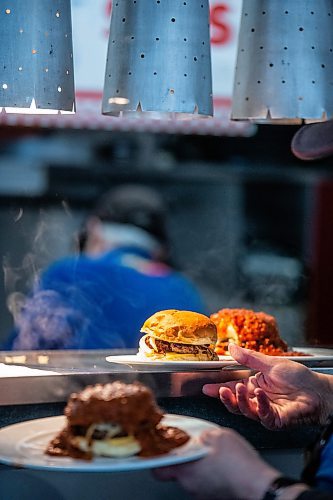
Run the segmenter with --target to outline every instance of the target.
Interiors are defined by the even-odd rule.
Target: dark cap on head
[[[301,160],[317,160],[333,156],[333,120],[305,125],[298,130],[292,139],[291,148],[294,155]]]
[[[128,184],[113,188],[101,196],[92,212],[92,214],[104,222],[127,224],[134,225],[143,229],[160,241],[164,246],[167,242],[165,223],[166,207],[164,201],[157,191],[147,186]]]

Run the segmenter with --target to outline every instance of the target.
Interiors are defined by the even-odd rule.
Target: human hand
[[[325,423],[330,412],[329,403],[332,399],[332,389],[328,376],[314,372],[300,363],[285,359],[277,358],[239,347],[234,344],[229,344],[229,351],[232,357],[239,363],[257,371],[255,375],[245,379],[233,381],[221,384],[206,384],[203,388],[204,394],[213,397],[219,397],[221,401],[231,413],[240,414],[261,422],[267,428],[273,430],[296,424],[309,423]]]
[[[160,468],[152,472],[158,480],[176,480],[188,492],[195,498],[208,500],[219,499],[225,499],[230,500],[244,498],[251,500],[262,498],[273,480],[281,474],[261,459],[259,455],[244,438],[231,429],[221,428],[212,431],[208,431],[201,436],[201,442],[210,449],[207,456],[197,461],[184,464]]]

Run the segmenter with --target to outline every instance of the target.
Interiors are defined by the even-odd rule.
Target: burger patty
[[[214,350],[210,349],[209,345],[202,345],[184,344],[164,341],[159,339],[153,338],[154,346],[151,341],[151,337],[147,336],[145,340],[148,347],[155,350],[160,353],[174,352],[181,354],[205,354],[214,358]]]

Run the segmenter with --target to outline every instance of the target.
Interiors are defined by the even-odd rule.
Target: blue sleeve
[[[324,491],[317,489],[312,489],[308,490],[307,490],[301,493],[297,498],[297,500],[332,500],[332,493],[328,491]]]
[[[138,346],[141,326],[147,318],[159,310],[168,309],[177,309],[190,310],[207,314],[207,310],[199,294],[191,282],[178,273],[173,272],[167,273],[161,277],[152,276],[125,266],[113,265],[100,259],[96,260],[81,257],[64,259],[54,264],[42,274],[37,290],[27,300],[19,320],[19,333],[13,344],[13,349],[91,349],[134,348]]]
[[[105,348],[124,347],[124,343],[115,330],[111,328],[108,319],[104,313],[103,296],[105,289],[106,279],[102,272],[96,275],[95,269],[85,263],[84,259],[78,260],[74,258],[60,261],[47,269],[41,277],[39,285],[27,300],[18,321],[18,337],[14,339],[12,348],[29,350],[40,349],[101,349]]]
[[[8,351],[13,350],[13,346],[18,335],[18,333],[17,329],[13,329],[9,334],[5,340],[5,341],[1,343],[0,348],[0,350]]]
[[[332,491],[332,499],[333,497],[333,434],[322,451],[320,465],[316,477],[316,486],[320,489]]]

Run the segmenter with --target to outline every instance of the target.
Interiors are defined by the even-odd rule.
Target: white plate
[[[323,359],[327,359],[328,358],[333,359],[333,349],[327,348],[306,347],[297,347],[297,346],[292,348],[293,351],[303,352],[303,353],[311,355],[311,356]]]
[[[143,359],[136,355],[115,355],[106,357],[106,361],[113,363],[117,363],[124,364],[131,367],[139,367],[147,369],[155,369],[153,368],[162,369],[164,368],[173,371],[178,371],[192,369],[196,371],[199,370],[219,369],[225,366],[234,365],[235,361],[229,356],[220,357],[220,360],[214,361],[181,361],[153,360]]]
[[[308,366],[332,366],[333,358],[333,351],[332,349],[305,347],[293,347],[289,349],[295,352],[301,352],[305,355],[285,356],[271,356],[279,359],[287,359],[301,363]],[[219,356],[219,359],[222,360],[225,356]],[[228,360],[231,358],[227,355]]]
[[[219,356],[219,361],[177,361],[155,360],[147,360],[143,359],[137,355],[115,355],[106,357],[106,361],[113,363],[117,363],[134,368],[141,368],[145,370],[153,371],[166,369],[168,371],[179,371],[218,370],[225,367],[233,368],[237,364],[231,356]],[[273,357],[293,360],[308,366],[331,366],[333,362],[333,350],[322,348],[293,347],[292,350],[305,353],[307,355],[297,356],[275,356]]]
[[[333,358],[333,350],[326,348],[304,347],[293,347],[292,350],[296,352],[301,352],[306,355],[294,356],[277,356],[280,358],[289,359],[303,364],[307,366],[332,366]]]
[[[198,438],[201,433],[206,430],[219,428],[216,424],[196,418],[178,415],[168,414],[163,417],[162,423],[169,426],[175,426],[187,432],[191,438],[187,443],[164,455],[150,458],[130,457],[121,459],[101,457],[96,458],[91,461],[80,460],[67,457],[53,457],[43,453],[49,441],[65,426],[65,416],[60,416],[31,420],[5,427],[0,430],[0,463],[11,466],[32,469],[39,469],[59,471],[86,472],[118,472],[139,470],[160,467],[188,462],[202,458],[208,453],[208,449],[199,442]]]

